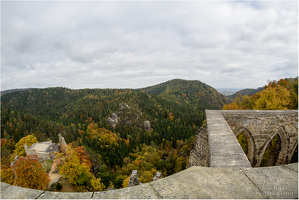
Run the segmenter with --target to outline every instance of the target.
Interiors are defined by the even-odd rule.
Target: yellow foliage
[[[92,188],[93,192],[99,191],[103,191],[105,189],[105,185],[101,182],[101,178],[97,178],[97,179],[93,176],[92,176],[90,181]]]
[[[7,168],[5,169],[1,169],[1,182],[4,182],[12,185],[14,182],[15,177],[13,172],[11,168]]]
[[[128,177],[123,181],[123,186],[122,184],[123,188],[126,188],[130,179],[130,176]]]
[[[277,87],[268,87],[264,89],[261,93],[261,94],[260,98],[256,101],[254,106],[253,109],[258,110],[284,110],[288,109],[287,107],[289,104],[291,100],[290,99],[290,92],[284,87],[280,85],[275,86]]]
[[[28,135],[28,136],[21,138],[17,144],[16,142],[15,149],[14,153],[15,153],[20,156],[26,156],[26,151],[25,153],[24,145],[26,144],[28,147],[37,142],[37,138],[36,137],[32,135]]]
[[[139,178],[140,182],[145,183],[147,183],[153,181],[153,177],[154,177],[151,172],[152,171],[142,171],[140,172],[140,176]]]
[[[112,188],[114,188],[114,186],[112,182],[110,180],[109,185],[107,189]]]
[[[80,160],[77,155],[75,151],[71,146],[72,145],[67,145],[66,148],[66,156],[64,161],[61,167],[60,166],[60,170],[59,174],[60,174],[64,177],[68,178],[70,183],[74,185],[80,185],[87,181],[90,177],[91,175],[89,171],[90,167],[85,163],[86,162],[80,163]]]

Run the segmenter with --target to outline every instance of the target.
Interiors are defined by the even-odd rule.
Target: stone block
[[[11,186],[5,188],[1,190],[1,199],[34,199],[38,197],[45,192],[42,190],[37,190],[21,187],[11,185]]]
[[[94,192],[92,199],[158,199],[158,197],[152,187],[151,187],[148,182],[147,184],[144,184],[127,188],[110,191]]]
[[[45,191],[45,193],[39,196],[38,199],[91,199],[93,192],[57,192]]]
[[[242,169],[247,176],[262,192],[262,194],[271,199],[289,199],[298,198],[298,172],[295,172],[282,166],[276,166],[274,167],[266,167],[254,168],[255,170],[246,169]]]

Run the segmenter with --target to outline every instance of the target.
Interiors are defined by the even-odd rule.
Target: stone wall
[[[223,116],[234,133],[236,137],[237,136],[242,133],[246,137],[248,145],[248,152],[247,157],[253,167],[258,167],[260,164],[265,151],[268,145],[275,136],[279,135],[281,142],[281,149],[276,162],[275,165],[278,165],[290,163],[291,159],[298,144],[298,111],[294,110],[260,111],[252,110],[248,111],[226,110],[224,111],[220,111]]]
[[[231,199],[298,199],[298,163],[271,167],[251,168],[218,168],[194,166],[180,172],[152,182],[126,188],[107,191],[95,192],[56,192],[30,189],[11,185],[1,182],[0,195],[1,199],[224,199],[222,198]]]
[[[204,124],[196,133],[196,139],[194,143],[194,148],[191,150],[189,160],[189,167],[194,166],[200,166],[209,167],[209,156],[210,158],[209,151],[208,135],[207,128],[207,124]]]
[[[24,146],[26,153],[26,155],[37,155],[39,159],[39,161],[47,160],[51,159],[51,154],[50,156],[49,152],[39,152],[34,149],[32,149],[35,144],[33,144],[33,145],[29,147],[25,144]],[[44,142],[47,143],[49,142]],[[50,146],[50,141],[49,144]]]

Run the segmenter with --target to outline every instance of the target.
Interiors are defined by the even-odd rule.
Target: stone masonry
[[[253,167],[258,167],[260,164],[263,157],[265,151],[268,145],[275,136],[278,135],[281,141],[281,149],[276,162],[275,165],[280,165],[290,163],[291,159],[298,144],[298,110],[266,110],[268,111],[256,110],[241,111],[233,110],[223,110],[220,111],[230,127],[233,132],[237,136],[242,133],[246,137],[248,145],[248,151],[247,155],[248,159]]]
[[[218,128],[218,136],[215,132],[215,141],[219,143],[216,147],[225,143],[224,148],[229,144],[227,139],[222,140],[219,136],[224,137],[223,129],[219,125],[224,127],[229,126],[231,130],[226,131],[232,131],[236,137],[242,133],[247,140],[248,147],[246,156],[252,167],[259,167],[260,164],[266,149],[273,138],[278,135],[281,142],[281,147],[274,165],[281,165],[290,163],[296,148],[298,148],[298,110],[220,110],[210,111],[206,109],[206,113],[215,114],[219,115],[219,117],[215,116],[211,118],[213,120],[209,122],[210,128],[205,125],[197,131],[196,138],[194,145],[194,149],[190,151],[189,163],[189,167],[194,166],[211,166],[207,163],[211,162],[211,152],[209,144],[212,136],[210,136],[211,128]],[[217,124],[212,124],[210,123],[219,120],[223,117],[225,121]],[[219,150],[219,155],[225,153],[223,150],[223,153]],[[236,154],[236,152],[232,150],[231,154]]]
[[[194,166],[200,166],[209,167],[209,145],[208,141],[207,124],[204,124],[196,133],[196,139],[194,143],[194,148],[191,150],[189,158],[189,167]]]

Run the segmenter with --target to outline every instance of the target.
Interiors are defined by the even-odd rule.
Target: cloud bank
[[[189,80],[199,80],[217,88],[255,88],[265,85],[267,79],[275,79],[298,76],[298,5],[297,1],[265,2],[239,2],[235,1],[221,2],[193,1],[189,2],[181,1],[152,1],[122,1],[118,2],[114,1],[106,2],[102,1],[82,2],[2,2],[1,11],[1,90],[17,88],[36,87],[40,88],[61,86],[75,89],[82,88],[139,88],[154,85],[171,79],[178,78]]]

